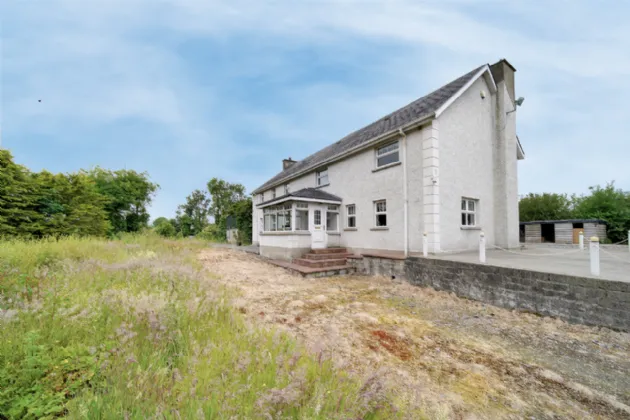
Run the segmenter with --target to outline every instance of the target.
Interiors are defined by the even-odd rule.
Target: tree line
[[[23,166],[15,163],[9,150],[0,149],[0,237],[25,237],[30,238],[57,237],[71,235],[115,236],[124,232],[138,232],[150,228],[148,208],[159,188],[158,184],[151,182],[148,173],[129,170],[109,170],[98,167],[71,173],[34,172]],[[175,217],[171,219],[162,217],[155,220],[151,227],[160,235],[168,237],[183,237],[196,236],[210,240],[225,240],[229,216],[239,232],[238,239],[241,244],[251,242],[252,218],[252,200],[245,195],[245,186],[214,178],[207,183],[207,191],[195,190],[186,199],[185,203],[179,206]]]
[[[175,217],[170,219],[163,217],[158,218],[152,223],[156,232],[163,236],[169,237],[178,236],[182,237],[195,236],[210,240],[225,240],[228,226],[228,219],[233,221],[234,228],[238,229],[237,240],[240,244],[247,244],[251,242],[252,224],[252,200],[245,193],[245,188],[242,184],[232,183],[213,177],[207,184],[207,192],[197,189],[187,196],[185,203],[178,206]],[[210,216],[215,221],[210,223]]]
[[[552,193],[535,194],[531,193],[522,198],[519,203],[520,222],[545,220],[580,219],[600,219],[607,222],[607,236],[610,241],[617,242],[627,239],[630,228],[630,192],[615,187],[614,182],[610,182],[605,187],[597,186],[589,187],[589,195],[572,195]]]
[[[14,236],[38,238],[50,236],[78,235],[113,236],[122,232],[137,232],[147,227],[150,216],[147,209],[160,186],[150,181],[148,173],[141,173],[131,170],[108,170],[98,167],[71,173],[62,173],[54,174],[48,171],[34,172],[23,166],[15,163],[10,151],[1,149],[0,154],[0,237]]]

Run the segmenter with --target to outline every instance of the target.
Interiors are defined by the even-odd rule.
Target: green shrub
[[[165,237],[172,237],[176,235],[176,230],[174,226],[167,220],[155,226],[154,231],[159,235]]]
[[[214,224],[210,224],[204,228],[202,232],[197,235],[197,238],[209,241],[218,242],[225,242],[226,240],[225,231],[221,229],[218,225]]]

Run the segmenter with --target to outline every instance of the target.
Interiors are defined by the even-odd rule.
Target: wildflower
[[[66,360],[65,358],[62,362],[62,364],[67,364],[68,362],[67,358]]]

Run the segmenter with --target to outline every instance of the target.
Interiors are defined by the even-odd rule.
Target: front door
[[[312,249],[326,248],[326,235],[322,208],[318,206],[314,206],[311,232],[312,240]]]

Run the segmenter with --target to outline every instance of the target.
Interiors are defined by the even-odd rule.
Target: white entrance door
[[[326,231],[324,223],[325,223],[323,216],[326,212],[319,206],[313,206],[313,216],[311,228],[312,246],[313,249],[320,249],[326,247]]]

